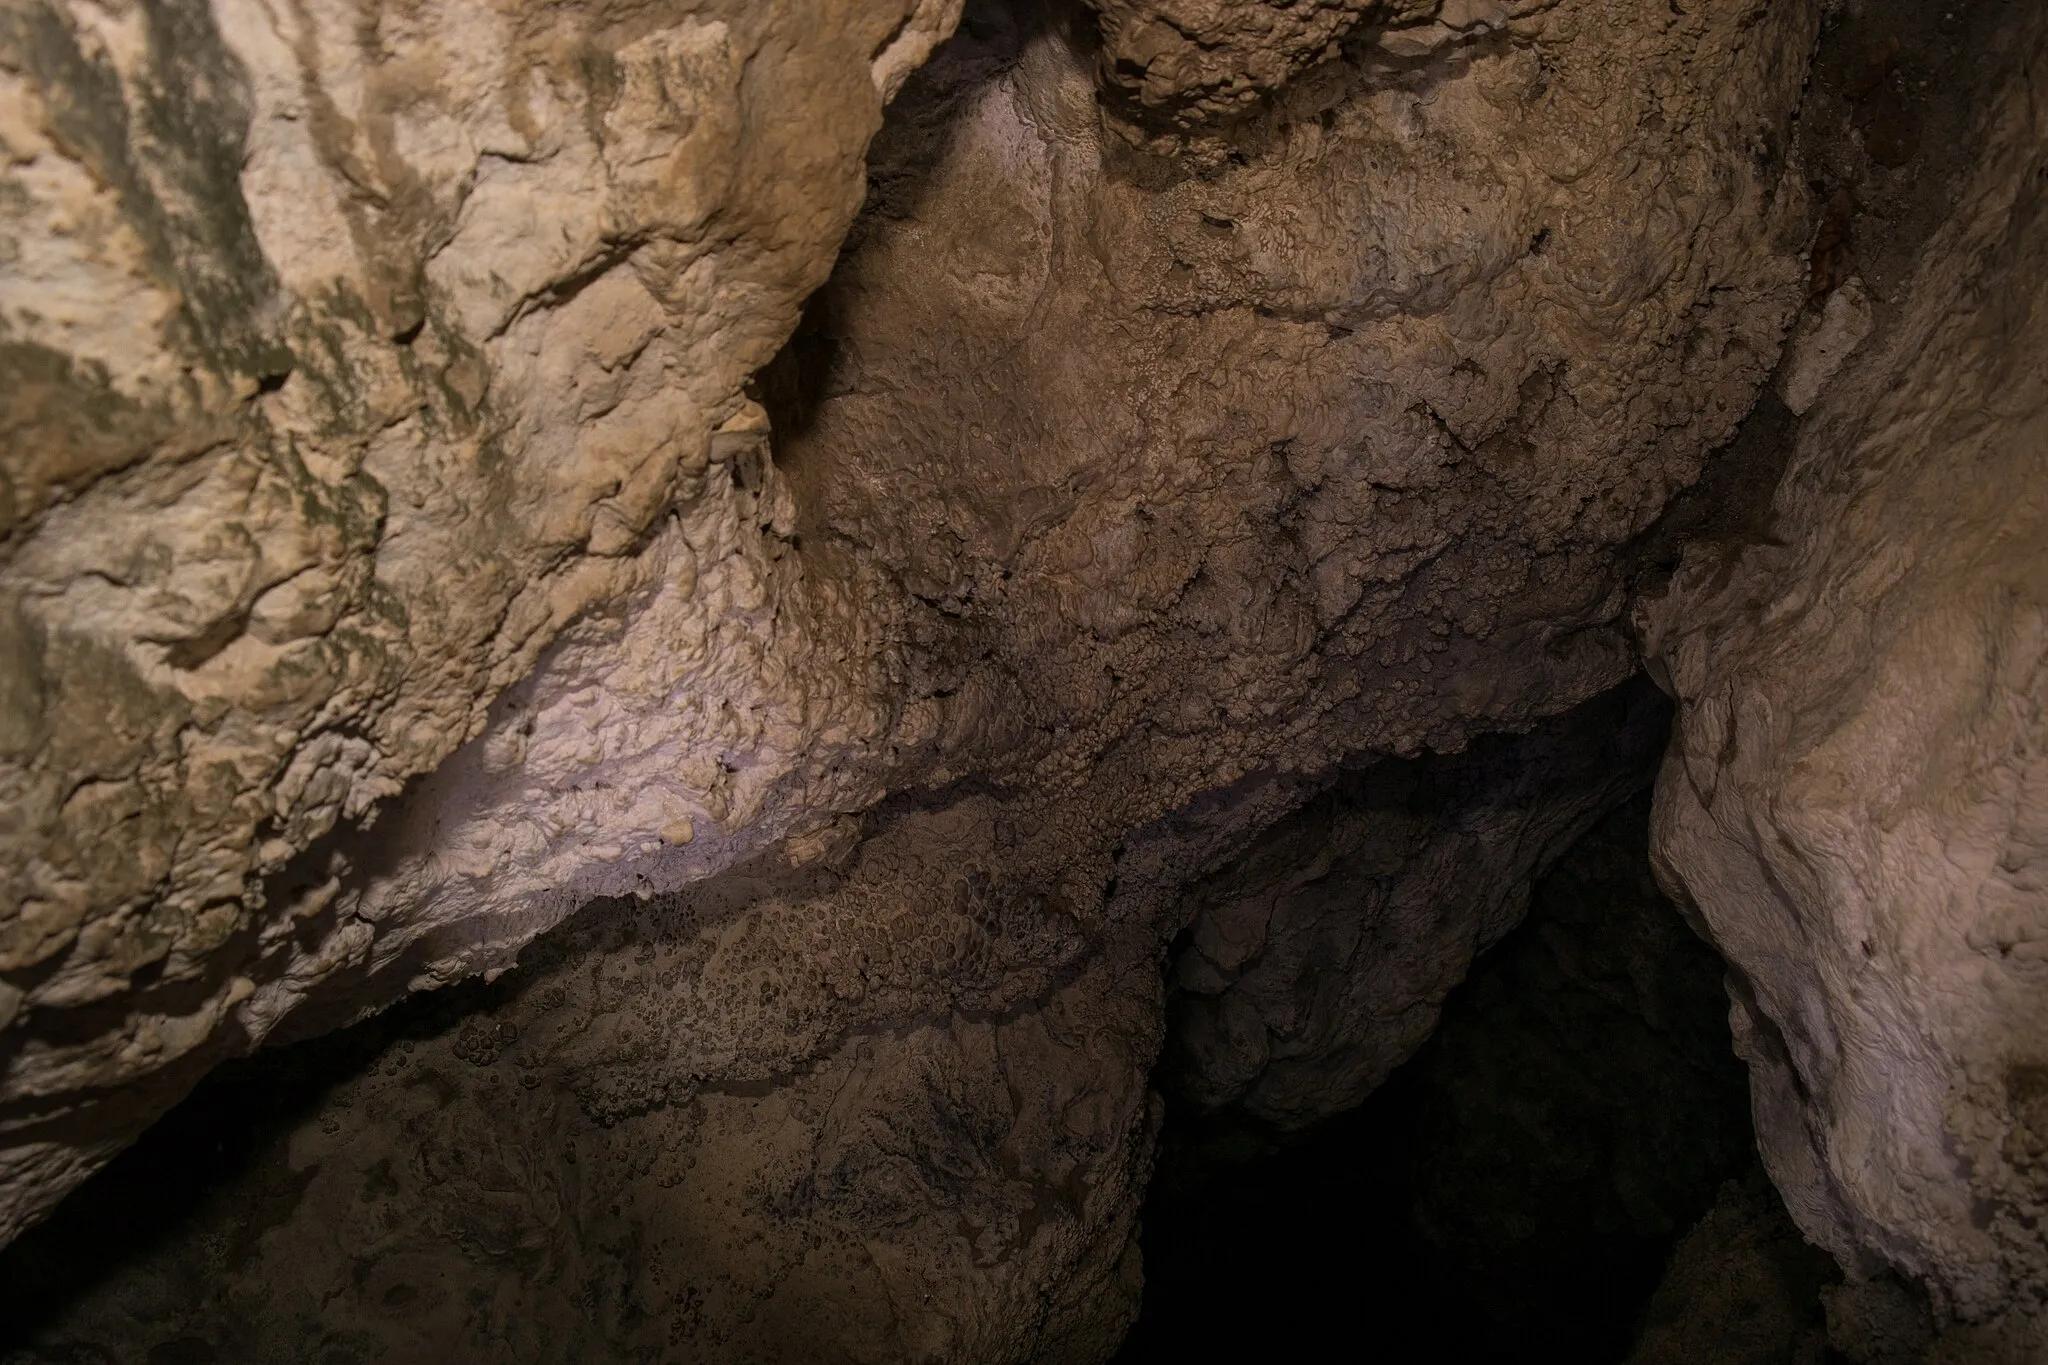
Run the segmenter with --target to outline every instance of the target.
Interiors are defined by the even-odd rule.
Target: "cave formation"
[[[2048,1358],[2048,12],[2032,0],[579,0],[546,7],[454,0],[8,0],[0,38],[0,1361],[1085,1362],[1342,1356],[1685,1365],[2000,1365]]]

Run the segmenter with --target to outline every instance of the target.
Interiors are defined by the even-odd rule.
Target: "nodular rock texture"
[[[742,387],[779,347],[862,201],[861,154],[888,96],[956,18],[947,3],[502,6],[159,2],[107,6],[23,0],[0,12],[1,369],[9,395],[0,513],[0,864],[6,879],[0,965],[0,1238],[14,1234],[226,1053],[250,1046],[310,1004],[327,1023],[489,965],[488,945],[517,945],[572,907],[576,870],[627,855],[605,826],[617,797],[593,787],[602,731],[520,733],[535,776],[564,760],[558,841],[579,853],[551,867],[554,909],[410,893],[415,884],[480,877],[512,847],[422,846],[430,871],[374,890],[372,868],[407,845],[392,800],[488,726],[492,701],[549,657],[580,658],[569,625],[680,596],[688,618],[664,620],[667,782],[634,790],[632,833],[730,817],[746,776],[717,766],[788,712],[848,694],[859,667],[805,681],[764,664],[779,541],[764,493],[731,477],[758,450],[760,422]],[[809,658],[806,628],[789,618],[775,635],[789,660]]]
[[[1097,1361],[1137,1307],[1136,1215],[1150,1168],[1171,944],[1187,1085],[1296,1123],[1353,1103],[1420,1042],[1475,951],[1508,929],[1540,867],[1617,797],[1655,739],[1621,686],[1647,652],[1682,713],[1659,793],[1658,857],[1730,963],[1767,1161],[1800,1224],[1866,1283],[1925,1282],[1940,1315],[2019,1342],[2048,1261],[2036,1233],[2048,1010],[2027,950],[2042,917],[2041,434],[2040,20],[1998,34],[1981,161],[1910,288],[1845,332],[1794,319],[1846,288],[1797,127],[1821,0],[999,4],[582,0],[534,12],[469,3],[15,0],[0,21],[0,372],[10,374],[0,574],[0,1240],[28,1225],[228,1055],[329,1030],[429,988],[488,977],[392,1015],[175,1233],[36,1318],[30,1349],[327,1358]],[[1763,544],[1694,544],[1666,590],[1630,617],[1645,544],[1756,402],[1790,335],[1800,446]],[[1373,783],[1420,770],[1481,775],[1391,796]]]

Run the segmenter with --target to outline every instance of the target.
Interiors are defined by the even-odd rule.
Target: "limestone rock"
[[[1860,281],[1852,277],[1829,296],[1821,311],[1802,320],[1788,344],[1786,357],[1779,373],[1778,389],[1789,411],[1800,416],[1810,409],[1853,351],[1868,337],[1875,327],[1870,300]]]
[[[959,1180],[946,1125],[974,1112],[974,1146],[1004,1148],[1006,1085],[1045,1086],[1073,1060],[1007,1061],[1010,1041],[1094,1058],[1068,1134],[1019,1130],[981,1226],[927,1221],[936,1185],[874,1215],[937,1288],[930,1350],[995,1361],[1102,1339],[1131,1301],[1124,1272],[1158,999],[1131,982],[1174,932],[1183,892],[1313,795],[1343,762],[1450,751],[1561,712],[1629,676],[1621,554],[1730,433],[1772,365],[1799,294],[1808,205],[1785,138],[1821,7],[1571,0],[1395,61],[1381,49],[1299,67],[1214,160],[1158,158],[1103,129],[1091,61],[1055,15],[986,4],[897,101],[846,257],[771,365],[857,207],[860,158],[886,94],[950,21],[945,9],[811,3],[687,13],[562,9],[522,18],[453,5],[392,12],[193,10],[172,38],[108,30],[102,95],[76,63],[9,80],[6,110],[139,108],[164,87],[212,92],[246,113],[184,119],[240,137],[235,155],[196,154],[261,277],[193,226],[156,276],[95,255],[78,279],[236,279],[275,346],[149,398],[186,352],[91,340],[182,436],[31,484],[5,562],[7,793],[24,900],[4,921],[0,1190],[18,1228],[226,1051],[339,1023],[411,991],[513,966],[523,945],[576,910],[644,929],[592,943],[584,967],[609,1004],[582,1013],[516,1116],[498,1099],[340,1104],[306,1123],[364,1150],[470,1150],[438,1125],[504,1124],[504,1241],[450,1223],[426,1259],[554,1255],[569,1177],[553,1122],[677,1124],[706,1095],[741,1135],[785,1109],[813,1068],[855,1077],[858,1038],[920,1040],[887,1083],[849,1080],[842,1133],[875,1133],[918,1074],[949,1095],[903,1133]],[[711,1198],[606,1160],[631,1238],[674,1239]],[[776,1118],[774,1140],[721,1137],[714,1169],[808,1160],[816,1139]],[[509,985],[456,1057],[541,1028],[542,996]],[[174,37],[218,58],[220,81],[158,80]],[[284,1256],[248,1272],[246,1305],[293,1302]],[[801,1202],[780,1206],[791,1256],[838,1216]],[[110,11],[37,10],[78,50]],[[325,1237],[314,1200],[274,1233],[280,1249]],[[23,161],[96,184],[72,141]],[[913,1307],[860,1341],[925,1342],[922,1309]],[[1033,1317],[1060,1284],[1101,1299]],[[716,1330],[766,1343],[732,1305]],[[809,881],[761,884],[764,858]],[[739,1278],[769,1285],[779,1250]]]
[[[1118,110],[1140,129],[1151,124],[1187,130],[1257,112],[1260,102],[1310,66],[1336,59],[1353,30],[1368,22],[1406,26],[1427,23],[1440,8],[1460,14],[1475,7],[1467,0],[1392,0],[1331,0],[1301,5],[1284,0],[1102,0],[1097,5],[1101,42],[1098,62],[1104,90],[1117,97]],[[1492,18],[1505,19],[1507,4],[1482,5]]]
[[[1826,1256],[1805,1242],[1760,1168],[1724,1186],[1713,1208],[1679,1245],[1647,1311],[1643,1334],[1629,1358],[1629,1365],[1824,1365],[1829,1344],[1821,1294],[1834,1268]]]
[[[1192,889],[1187,944],[1172,965],[1174,1039],[1165,1084],[1205,1108],[1233,1105],[1280,1128],[1298,1127],[1356,1106],[1429,1037],[1446,994],[1464,978],[1473,958],[1522,920],[1534,882],[1560,854],[1633,789],[1646,785],[1667,736],[1668,710],[1637,684],[1597,699],[1518,738],[1481,741],[1462,755],[1384,764],[1347,777],[1264,835],[1233,865]]]
[[[722,557],[675,649],[709,672],[753,673],[743,618],[761,620],[778,541],[731,474],[745,381],[778,347],[860,203],[860,156],[887,95],[950,25],[956,4],[568,5],[527,14],[462,0],[428,6],[22,0],[0,17],[0,373],[9,392],[0,483],[0,866],[7,880],[0,908],[0,1240],[12,1235],[224,1052],[262,1038],[311,994],[345,1015],[379,1000],[349,983],[401,958],[434,981],[473,969],[432,944],[431,915],[358,904],[342,890],[385,839],[365,832],[384,804],[485,726],[489,703],[591,610],[692,588],[692,549]],[[668,826],[718,795],[686,765],[661,800]],[[515,914],[496,933],[520,941],[540,925]],[[603,842],[602,813],[577,824],[585,845]],[[473,873],[479,851],[456,848],[442,858]]]
[[[1092,1362],[1110,1356],[1136,1302],[1135,1214],[1150,1162],[1145,1062],[1158,1040],[1160,983],[1147,941],[1097,956],[1031,1009],[1007,1017],[945,1015],[846,1036],[766,1085],[720,1081],[708,1059],[657,1055],[690,1047],[649,1010],[646,987],[747,936],[749,925],[721,919],[713,903],[681,917],[601,905],[540,946],[521,971],[462,1010],[397,1010],[365,1065],[322,1098],[318,1122],[278,1127],[181,1230],[66,1306],[27,1360],[106,1350],[123,1360],[184,1340],[222,1361],[298,1360],[317,1339],[330,1362],[434,1358],[484,1362],[657,1359],[853,1362]],[[0,1291],[0,1316],[40,1314],[47,1302],[13,1298],[57,1266],[45,1251]],[[674,1083],[668,1094],[627,1087],[657,1078]],[[277,1064],[317,1071],[287,1048]]]
[[[1388,1361],[1621,1360],[1672,1245],[1706,1212],[1726,1179],[1755,1166],[1746,1070],[1731,1050],[1721,960],[1656,889],[1648,858],[1649,791],[1646,784],[1570,847],[1538,883],[1525,920],[1475,962],[1418,1053],[1358,1108],[1288,1131],[1236,1105],[1198,1113],[1177,1086],[1174,1067],[1160,1069],[1167,1114],[1145,1217],[1146,1305],[1123,1358],[1135,1365],[1198,1358],[1317,1359],[1344,1333],[1368,1334],[1373,1354]],[[1360,953],[1315,996],[1300,991],[1308,1014],[1372,960]],[[1690,1276],[1683,1315],[1696,1324],[1720,1311]],[[1791,1306],[1819,1336],[1817,1280]],[[1829,1258],[1803,1244],[1779,1208],[1784,1240],[1824,1270]],[[1501,822],[1503,802],[1478,801],[1471,825]],[[1413,868],[1388,877],[1395,895],[1417,895]],[[1785,1365],[1789,1329],[1755,1365]],[[1722,1365],[1710,1336],[1686,1360]],[[1471,870],[1480,881],[1498,865],[1481,856]],[[1378,1039],[1363,1032],[1349,1043],[1368,1054]]]
[[[1752,1066],[1760,1142],[1793,1216],[1859,1279],[1895,1271],[1925,1286],[1951,1332],[1952,1359],[2037,1359],[2046,1339],[2034,1314],[2048,1277],[2048,1180],[2040,1157],[2048,1012],[2041,944],[2048,939],[2048,826],[2048,481],[2048,215],[2040,189],[2048,170],[2041,12],[2016,6],[1997,42],[1976,160],[1890,326],[1850,361],[1809,412],[1765,542],[1727,553],[1695,552],[1649,618],[1651,642],[1681,703],[1680,732],[1660,779],[1656,849],[1670,884],[1689,897],[1736,971],[1738,1042]]]

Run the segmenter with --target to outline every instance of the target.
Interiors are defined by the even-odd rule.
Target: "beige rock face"
[[[408,67],[364,58],[360,24],[331,42],[215,21],[254,91],[278,87],[263,136],[364,129],[344,173],[306,151],[303,174],[240,178],[283,312],[340,331],[235,412],[323,454],[304,469],[382,498],[348,561],[394,625],[378,636],[341,613],[302,637],[320,658],[359,638],[383,671],[259,727],[253,701],[216,700],[209,723],[316,757],[246,765],[221,789],[258,812],[211,844],[265,872],[214,946],[173,947],[134,985],[99,938],[52,936],[25,990],[7,1081],[16,1222],[122,1139],[160,1098],[115,1087],[275,1032],[307,1032],[416,988],[511,965],[520,946],[585,903],[576,926],[423,1041],[395,1040],[282,1143],[284,1169],[317,1173],[234,1276],[210,1278],[203,1229],[107,1285],[66,1329],[145,1348],[172,1317],[258,1358],[286,1352],[311,1317],[346,1339],[499,1360],[590,1356],[688,1341],[735,1358],[819,1342],[817,1359],[1099,1360],[1134,1309],[1132,1227],[1150,1148],[1145,1082],[1161,1029],[1159,954],[1186,912],[1184,892],[1325,786],[1340,762],[1448,751],[1566,710],[1631,673],[1618,556],[1728,436],[1772,364],[1801,288],[1808,205],[1782,149],[1820,7],[1569,0],[1395,45],[1370,37],[1332,59],[1196,83],[1269,101],[1185,158],[1154,157],[1102,122],[1094,62],[1070,15],[986,4],[900,96],[871,158],[869,203],[832,282],[749,394],[848,219],[881,95],[948,16],[789,10],[624,18],[486,19]],[[8,563],[22,583],[60,584],[58,553],[113,553],[184,520],[100,512],[158,476],[147,462],[41,513]],[[18,630],[60,643],[91,627],[106,658],[178,648],[105,635],[121,579],[86,566],[69,592],[22,593]],[[158,924],[187,875],[169,864],[127,902],[80,890],[76,921]],[[276,199],[311,182],[397,238],[363,236],[416,276]],[[178,679],[253,669],[251,625],[163,664]],[[516,1286],[522,1314],[466,1314],[426,1284]],[[1446,984],[1492,927],[1475,923],[1414,955]],[[129,1040],[170,1037],[153,1000],[204,1000],[156,1053]],[[273,467],[234,444],[174,468]],[[313,405],[328,371],[360,397],[338,418]],[[194,739],[136,683],[135,720]],[[596,1244],[646,1248],[624,1288]],[[157,816],[178,849],[200,828],[174,803]],[[27,774],[58,748],[51,729],[21,747]],[[320,295],[311,260],[358,283]],[[1232,33],[1272,7],[1235,6]]]
[[[1431,25],[1421,34],[1402,31],[1426,24],[1440,9],[1467,28],[1503,25],[1512,12],[1526,13],[1544,7],[1543,0],[1511,6],[1505,3],[1427,0],[1348,0],[1304,5],[1264,0],[1103,0],[1097,4],[1101,45],[1097,61],[1104,89],[1114,97],[1127,132],[1143,136],[1148,127],[1189,131],[1248,116],[1292,77],[1340,53],[1343,41],[1364,24],[1387,25],[1398,31],[1393,48],[1407,55],[1427,50],[1453,34],[1446,25]]]
[[[1759,1135],[1772,1174],[1802,1228],[1861,1276],[1890,1267],[1929,1286],[1939,1315],[1957,1325],[1938,1359],[2040,1359],[2039,1297],[2048,1279],[2043,1133],[2048,1051],[2047,904],[2042,871],[2048,852],[2048,448],[2048,220],[2044,215],[2043,19],[2030,9],[1996,45],[1998,90],[1978,131],[1980,154],[1889,328],[1866,342],[1809,412],[1767,543],[1729,555],[1694,554],[1650,619],[1651,639],[1683,708],[1680,736],[1660,778],[1656,850],[1671,884],[1687,893],[1735,968],[1737,1034],[1753,1069]]]
[[[950,26],[957,4],[561,6],[23,2],[0,14],[0,363],[8,393],[0,499],[0,864],[7,882],[0,918],[0,1239],[18,1230],[225,1049],[245,1046],[322,991],[344,1011],[473,969],[447,912],[351,896],[344,884],[386,846],[381,807],[486,725],[486,705],[591,610],[683,595],[692,613],[671,623],[669,685],[712,709],[719,675],[800,708],[859,689],[857,668],[819,689],[763,669],[757,636],[778,575],[773,511],[734,479],[759,425],[740,388],[781,342],[860,203],[860,155],[890,92]],[[715,755],[739,720],[683,721],[696,738],[661,791],[636,793],[673,832],[721,805]],[[488,933],[523,940],[546,921],[514,910]],[[459,878],[488,856],[465,846],[435,853]],[[589,858],[603,857],[604,814],[576,829]],[[396,963],[404,969],[381,997],[359,981]]]
[[[875,193],[846,260],[764,386],[812,564],[866,566],[900,595],[904,683],[928,746],[923,782],[980,777],[1035,823],[1062,825],[1077,859],[1250,773],[1324,773],[1344,755],[1456,750],[1475,732],[1524,727],[1621,681],[1632,664],[1614,625],[1621,598],[1613,551],[1646,527],[1738,418],[1782,335],[1803,208],[1796,178],[1741,156],[1739,190],[1694,120],[1654,158],[1621,153],[1655,102],[1693,98],[1703,120],[1730,80],[1750,81],[1757,106],[1790,110],[1808,29],[1794,11],[1762,28],[1699,23],[1641,48],[1575,10],[1554,12],[1548,70],[1534,44],[1447,50],[1424,90],[1375,58],[1302,78],[1248,138],[1237,165],[1202,177],[1100,137],[1089,70],[1058,31],[990,9],[902,101],[874,156]],[[1585,149],[1575,170],[1545,159],[1559,141]],[[1611,80],[1625,53],[1644,64],[1639,84]],[[1590,104],[1563,92],[1583,61]],[[1619,204],[1647,198],[1669,209],[1623,216]]]
[[[544,953],[419,1052],[397,1044],[287,1143],[294,1168],[322,1172],[245,1273],[202,1305],[274,1356],[304,1319],[489,1354],[496,1318],[385,1321],[394,1286],[518,1275],[531,1316],[502,1360],[654,1346],[687,1329],[737,1356],[807,1329],[852,1359],[1097,1359],[1127,1318],[1164,945],[1193,880],[1224,865],[1353,759],[1443,751],[1565,711],[1632,672],[1617,557],[1729,435],[1771,366],[1800,291],[1809,206],[1785,139],[1820,7],[1587,0],[1444,13],[1399,42],[1353,20],[1175,80],[1152,127],[1209,129],[1193,156],[1155,157],[1102,120],[1095,63],[1069,14],[985,5],[901,97],[869,166],[869,204],[834,278],[795,327],[859,203],[861,159],[886,97],[953,20],[943,5],[398,10],[234,8],[22,10],[0,65],[16,239],[3,316],[52,396],[8,439],[17,521],[5,559],[7,859],[0,1232],[18,1229],[224,1051],[338,1022],[412,990],[511,965],[522,944],[587,903],[573,968]],[[583,1315],[581,1249],[600,1236],[652,1248],[631,1320]],[[140,1332],[205,1253],[190,1243],[123,1286]],[[1234,53],[1279,7],[1213,6]],[[450,1213],[387,1242],[378,1220],[421,1199]],[[690,1246],[726,1267],[716,1291],[669,1271]]]

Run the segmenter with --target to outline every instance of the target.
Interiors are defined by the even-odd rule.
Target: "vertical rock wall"
[[[1752,1067],[1759,1134],[1770,1170],[1801,1226],[1859,1278],[1894,1269],[1930,1288],[1938,1317],[1957,1327],[1937,1358],[2033,1360],[2048,1346],[2039,1314],[2048,1286],[2048,1179],[2043,1134],[2048,1118],[2048,881],[2048,450],[2048,33],[2037,10],[2021,6],[1983,48],[1990,93],[1972,137],[1978,153],[1899,297],[1892,322],[1851,359],[1809,412],[1765,542],[1727,553],[1695,552],[1649,618],[1651,645],[1681,703],[1680,731],[1659,783],[1655,850],[1670,883],[1689,898],[1732,965],[1738,1045]]]

